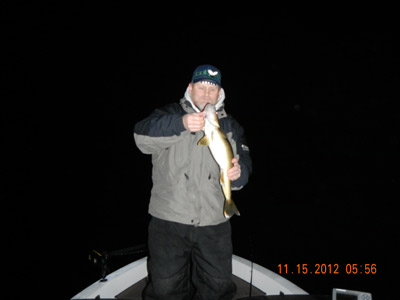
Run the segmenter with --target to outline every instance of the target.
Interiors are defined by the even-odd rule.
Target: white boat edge
[[[252,285],[269,295],[278,295],[282,293],[286,295],[296,294],[303,295],[308,295],[308,293],[293,283],[274,272],[239,256],[233,255],[232,262],[232,274],[249,283],[252,282]],[[72,299],[93,299],[99,296],[102,298],[113,298],[120,293],[141,280],[147,277],[147,257],[143,257],[115,271],[107,276],[107,281],[102,282],[99,280],[94,283],[77,294]]]

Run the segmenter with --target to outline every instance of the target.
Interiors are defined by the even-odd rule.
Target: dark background
[[[88,265],[87,255],[90,250],[113,250],[145,243],[148,219],[147,209],[151,186],[151,159],[137,150],[132,136],[134,124],[148,115],[153,109],[181,99],[196,65],[207,63],[213,64],[222,70],[222,83],[226,93],[226,108],[245,128],[254,168],[249,184],[244,189],[233,194],[242,216],[232,218],[234,252],[278,273],[278,264],[288,264],[290,273],[283,276],[310,293],[327,294],[335,287],[373,292],[374,299],[389,299],[398,273],[397,239],[399,222],[397,217],[399,151],[398,116],[396,105],[399,98],[399,50],[397,23],[394,7],[305,6],[300,4],[284,7],[269,6],[249,8],[235,5],[219,10],[211,4],[197,3],[194,8],[176,7],[139,6],[114,1],[104,4],[86,2],[61,4],[2,2],[1,15],[2,44],[1,69],[1,125],[3,152],[2,222],[7,278],[14,283],[23,283],[20,289],[8,289],[14,298],[56,293],[58,299],[68,299],[99,278],[99,272]],[[296,264],[307,264],[310,272],[315,271],[315,264],[339,264],[340,275],[297,274]],[[346,264],[377,264],[377,274],[345,274]]]

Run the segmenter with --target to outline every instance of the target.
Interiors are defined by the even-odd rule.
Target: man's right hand
[[[184,126],[188,131],[193,132],[201,131],[204,127],[205,123],[204,116],[204,112],[200,112],[202,113],[193,113],[187,114],[183,116],[183,122]]]

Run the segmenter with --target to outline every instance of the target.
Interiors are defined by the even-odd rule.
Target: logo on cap
[[[218,74],[218,71],[213,71],[210,69],[207,70],[209,75],[214,77],[215,76]]]
[[[200,81],[204,81],[221,86],[221,74],[220,70],[215,67],[211,65],[201,65],[197,67],[193,73],[192,79],[192,83],[195,83]]]

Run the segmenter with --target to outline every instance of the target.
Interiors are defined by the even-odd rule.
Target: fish
[[[216,110],[214,105],[208,103],[204,108],[203,112],[205,112],[204,116],[205,120],[204,130],[204,136],[198,141],[198,145],[205,146],[207,145],[213,157],[220,169],[220,183],[225,198],[223,214],[224,214],[225,218],[230,218],[235,214],[239,216],[240,214],[231,196],[231,182],[228,177],[227,173],[229,169],[233,167],[232,161],[233,157],[233,153],[231,145],[222,129],[220,127]]]

